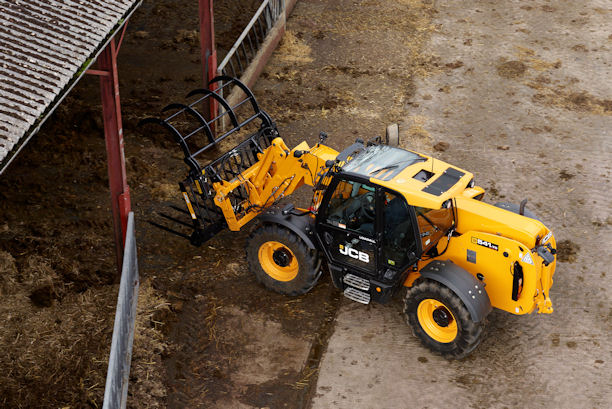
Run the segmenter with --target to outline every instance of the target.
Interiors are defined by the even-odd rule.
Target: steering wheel
[[[373,192],[369,192],[360,197],[361,206],[360,210],[362,214],[367,221],[373,222],[375,218],[375,197]]]

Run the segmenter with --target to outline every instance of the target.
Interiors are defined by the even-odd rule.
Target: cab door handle
[[[331,244],[333,238],[331,234],[328,232],[324,232],[323,237],[326,244],[329,245]]]

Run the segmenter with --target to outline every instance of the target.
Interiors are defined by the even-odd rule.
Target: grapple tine
[[[184,105],[179,103],[172,103],[162,108],[161,113],[166,112],[172,109],[179,109],[179,110],[184,108]]]
[[[187,210],[179,208],[178,206],[173,205],[169,205],[169,207],[176,211],[189,216],[189,212]],[[202,217],[201,216],[202,220],[210,222],[211,219],[209,218]],[[190,227],[192,227],[191,224]]]
[[[176,211],[177,211],[184,214],[189,215],[189,212],[187,211],[186,210],[174,205],[170,205],[169,207]]]
[[[165,120],[157,118],[145,118],[139,122],[139,126],[147,124],[156,124],[161,126],[170,132],[183,151],[185,155],[185,162],[191,169],[197,173],[201,172],[201,167],[197,161],[193,157],[185,140],[178,130]]]
[[[191,228],[193,227],[192,224],[187,223],[173,217],[164,213],[159,212],[158,215],[166,219],[178,224]]]
[[[147,222],[155,227],[183,238],[185,238],[189,240],[192,236],[177,231],[168,227],[155,222],[150,220],[147,220]]]
[[[209,81],[209,85],[220,81],[229,83],[223,86],[234,84],[240,88],[244,92],[247,97],[246,100],[249,100],[255,113],[267,124],[265,125],[271,126],[271,120],[269,116],[263,111],[259,107],[255,97],[251,90],[242,82],[238,79],[224,75],[221,75],[216,77]]]
[[[209,96],[213,98],[221,104],[230,117],[233,127],[239,127],[238,121],[234,111],[227,101],[222,97],[218,94],[210,90],[206,89],[197,89],[188,93],[186,97],[192,97],[190,96],[201,94],[207,96]]]
[[[145,118],[138,123],[138,126],[142,126],[148,124],[156,124],[161,126],[171,132],[172,136],[174,136],[176,140],[179,144],[183,139],[181,134],[170,124],[165,120],[158,118]]]
[[[193,97],[190,102],[169,104],[162,109],[169,116],[164,119],[156,118],[145,118],[138,125],[156,124],[166,129],[180,146],[184,154],[184,160],[190,169],[186,179],[179,183],[180,189],[189,211],[170,206],[180,214],[168,213],[160,213],[156,216],[166,220],[160,223],[150,222],[155,226],[176,235],[189,239],[192,244],[199,245],[207,240],[228,226],[222,208],[218,206],[215,200],[216,194],[214,183],[233,179],[257,162],[259,154],[271,145],[271,141],[278,135],[275,125],[267,114],[259,109],[252,92],[238,79],[222,75],[213,79],[210,83],[225,81],[219,88],[236,85],[246,94],[234,107],[221,95],[221,91],[216,92],[206,89],[197,89],[189,93],[186,97]],[[202,167],[196,159],[202,153],[216,146],[227,137],[237,132],[257,119],[262,122],[256,130],[232,149],[206,165]],[[195,106],[207,98],[218,102],[225,112],[210,120]],[[211,124],[226,114],[230,117],[232,128],[216,138],[211,129]],[[243,188],[233,190],[231,199],[235,206],[240,207],[247,204],[248,192]],[[178,129],[176,117],[184,112],[190,119],[189,130]],[[254,113],[247,113],[243,119],[241,110],[236,109],[243,104],[247,107],[252,106]],[[189,139],[201,131],[205,132],[209,138]],[[190,236],[180,232],[185,228],[191,228],[193,232]],[[191,220],[187,220],[184,216],[191,216]]]
[[[187,113],[198,120],[202,128],[205,132],[210,143],[216,143],[214,136],[210,127],[210,123],[213,121],[208,122],[203,118],[201,114],[190,106],[184,104],[178,103],[174,103],[165,107],[161,112],[167,111],[173,109],[180,109],[172,117],[177,114],[181,112]],[[183,138],[187,140],[187,137]]]

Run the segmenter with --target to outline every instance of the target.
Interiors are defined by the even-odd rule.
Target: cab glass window
[[[426,252],[443,237],[454,224],[453,210],[451,205],[447,208],[433,209],[422,207],[415,207],[415,209],[422,245],[423,252]]]
[[[375,188],[366,184],[354,181],[342,180],[336,187],[330,200],[326,215],[326,222],[339,228],[352,230],[368,236],[374,236],[376,207],[375,206]]]
[[[407,204],[404,198],[389,192],[385,192],[383,212],[383,234],[382,247],[383,263],[389,266],[401,268],[405,267],[415,256],[417,249],[416,235],[411,215]]]

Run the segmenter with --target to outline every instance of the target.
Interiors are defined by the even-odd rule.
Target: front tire
[[[421,279],[407,291],[404,312],[408,323],[412,328],[414,333],[421,341],[424,346],[448,359],[460,359],[470,354],[481,342],[484,331],[484,322],[476,323],[472,320],[469,312],[459,297],[447,287],[435,281],[425,279]]]
[[[287,229],[275,224],[259,226],[252,234],[247,245],[247,258],[250,269],[255,275],[258,282],[265,287],[281,294],[293,296],[304,294],[314,287],[320,276],[320,261],[317,251],[309,248],[299,236]]]

